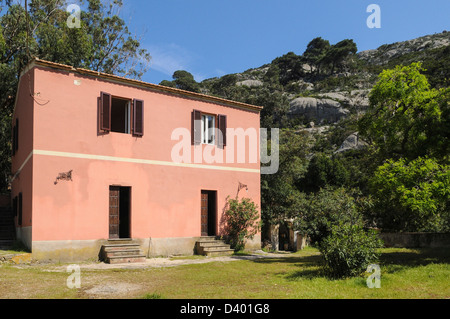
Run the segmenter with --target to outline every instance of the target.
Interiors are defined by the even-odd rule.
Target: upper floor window
[[[211,115],[202,115],[202,121],[201,126],[202,124],[202,129],[201,131],[202,135],[201,140],[202,138],[202,144],[215,144],[215,133],[216,123],[215,125],[216,120],[215,116]]]
[[[204,113],[198,110],[194,110],[192,114],[192,141],[194,145],[207,144],[213,145],[215,144],[222,148],[226,145],[227,115],[216,115]]]
[[[102,92],[101,94],[99,110],[99,128],[104,133],[114,132],[127,134],[131,134],[134,136],[142,137],[144,132],[144,101],[136,99],[130,99],[119,97],[115,97],[108,93]]]

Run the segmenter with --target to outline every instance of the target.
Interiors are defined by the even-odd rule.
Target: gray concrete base
[[[21,228],[16,228],[16,238],[19,240],[30,250],[32,249],[32,227],[19,227]]]
[[[102,239],[100,240],[72,241],[41,241],[32,243],[32,257],[34,260],[51,262],[70,262],[99,261],[99,255],[102,245],[108,244],[108,240]],[[161,238],[133,239],[133,242],[139,244],[144,255],[148,257],[162,257],[182,255],[187,256],[195,254],[195,245],[200,237],[185,237],[183,238]],[[256,235],[254,239],[246,242],[246,250],[256,250],[261,249],[261,235]]]

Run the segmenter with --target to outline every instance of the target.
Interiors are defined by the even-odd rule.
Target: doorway
[[[217,191],[210,191],[202,190],[201,193],[201,236],[216,236],[216,225],[217,207],[216,203],[217,203]]]
[[[109,191],[109,239],[123,239],[131,237],[130,221],[131,203],[131,187],[110,186]]]

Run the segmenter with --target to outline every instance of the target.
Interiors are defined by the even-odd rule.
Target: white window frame
[[[201,121],[201,131],[202,135],[201,138],[202,144],[213,145],[215,144],[216,132],[215,134],[216,128],[216,116],[209,114],[202,114]],[[209,119],[212,119],[212,127],[209,127]]]

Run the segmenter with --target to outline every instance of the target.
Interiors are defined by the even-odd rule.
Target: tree
[[[364,221],[354,197],[351,195],[352,191],[342,187],[336,188],[327,186],[314,193],[310,194],[303,199],[297,208],[297,213],[295,217],[295,229],[309,236],[313,244],[319,246],[323,240],[331,234],[332,227],[339,224],[339,223],[364,226]]]
[[[330,44],[328,40],[325,40],[320,37],[318,37],[309,42],[303,56],[306,60],[306,62],[310,64],[316,68],[316,73],[319,74],[321,65],[323,63],[323,59],[330,48]],[[313,72],[311,69],[311,73]]]
[[[384,71],[380,74],[379,79],[369,96],[370,107],[367,113],[359,122],[359,131],[372,145],[379,156],[379,161],[386,158],[398,159],[402,157],[413,159],[419,156],[437,155],[449,158],[445,152],[448,148],[448,132],[444,129],[449,127],[448,119],[449,97],[449,91],[444,89],[438,90],[430,88],[427,78],[421,73],[422,69],[421,63],[413,63],[409,66],[398,66],[393,69]]]
[[[357,50],[357,46],[352,39],[346,39],[337,43],[327,50],[324,56],[320,61],[324,64],[331,65],[330,75],[334,73],[336,67],[341,68],[346,60],[347,61],[350,56],[356,54]]]
[[[30,0],[27,9],[15,1],[1,0],[0,5],[1,10],[0,23],[0,112],[1,128],[0,146],[10,146],[11,120],[19,77],[23,69],[33,57],[37,57],[55,62],[112,74],[139,79],[146,72],[150,59],[150,55],[141,45],[138,39],[130,33],[124,20],[118,16],[123,0],[115,0],[108,3],[98,0],[86,0],[82,2],[82,7],[86,9],[80,13],[80,28],[69,28],[66,23],[70,14],[66,12],[67,2],[63,0]],[[10,173],[10,151],[5,150],[0,153],[0,191],[6,191],[8,186],[7,178]]]
[[[433,159],[420,157],[411,161],[401,159],[397,161],[389,160],[383,165],[379,167],[370,181],[371,190],[374,197],[375,205],[374,210],[378,225],[386,229],[397,231],[420,231],[443,232],[450,231],[450,166],[438,163]]]
[[[174,81],[172,81],[176,88],[193,92],[200,92],[200,87],[198,83],[195,80],[192,74],[186,71],[182,70],[177,70],[179,71],[175,71],[172,77]]]
[[[307,159],[309,144],[310,142],[307,134],[296,132],[292,130],[280,130],[279,155],[279,169],[276,174],[268,175],[262,175],[261,186],[261,194],[262,216],[265,226],[272,224],[277,224],[287,219],[292,218],[298,214],[302,198],[304,194],[300,193],[296,186],[299,180],[303,178],[307,168]]]
[[[279,80],[282,85],[285,85],[291,81],[296,80],[302,77],[304,72],[303,69],[303,60],[302,56],[298,56],[293,52],[289,52],[282,56],[277,58],[272,61],[272,65],[277,65],[279,69],[279,76],[280,76]]]

